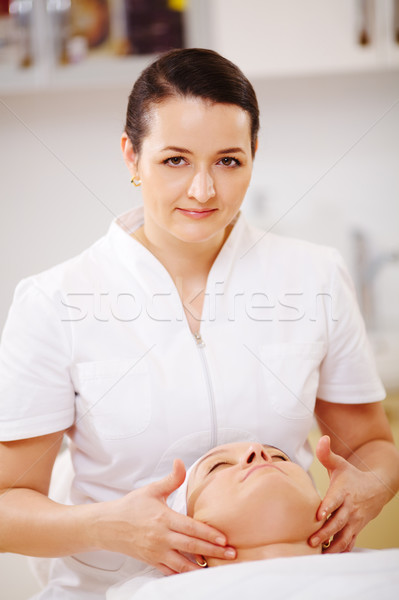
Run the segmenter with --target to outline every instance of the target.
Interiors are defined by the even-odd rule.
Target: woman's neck
[[[186,242],[172,236],[167,232],[159,231],[153,232],[151,226],[144,225],[134,232],[134,237],[148,249],[163,265],[168,271],[174,280],[180,278],[189,279],[195,276],[207,276],[216,258],[230,233],[232,226],[228,227],[210,239],[202,242]]]
[[[236,563],[283,557],[289,557],[307,555],[321,554],[321,545],[316,548],[311,548],[306,541],[301,542],[268,544],[264,546],[247,548],[236,548],[237,554],[236,559],[232,561],[228,561],[221,559],[209,558],[207,561],[209,567],[224,565],[236,562]]]
[[[152,253],[161,263],[169,273],[175,285],[181,299],[189,327],[193,334],[197,334],[200,330],[203,307],[208,276],[211,268],[224,243],[227,239],[233,227],[233,223],[207,241],[192,243],[184,242],[171,235],[166,231],[155,229],[146,223],[134,232],[134,237]]]

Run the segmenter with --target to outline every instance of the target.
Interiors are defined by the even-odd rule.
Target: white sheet
[[[109,589],[106,600],[160,600],[203,600],[207,599],[228,600],[241,600],[248,598],[255,600],[396,600],[399,596],[399,549],[375,550],[345,554],[322,555],[271,559],[212,568],[185,574],[150,580],[154,573],[149,571],[147,577],[133,579]]]

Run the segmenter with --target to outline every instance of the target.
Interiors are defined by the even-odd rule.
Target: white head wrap
[[[197,464],[201,459],[201,458],[192,464],[190,468],[186,471],[186,475],[185,479],[183,483],[174,493],[169,496],[168,500],[168,504],[170,508],[177,512],[182,514],[187,515],[187,487],[189,478],[192,471]]]

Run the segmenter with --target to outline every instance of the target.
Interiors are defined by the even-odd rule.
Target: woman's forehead
[[[148,131],[145,139],[149,144],[149,138],[172,135],[179,146],[183,138],[189,136],[194,130],[199,131],[210,127],[214,133],[213,137],[206,136],[208,147],[213,141],[215,145],[220,137],[226,138],[224,142],[231,146],[242,145],[243,138],[246,143],[250,144],[250,117],[244,109],[234,104],[212,103],[205,101],[201,98],[185,97],[176,97],[172,96],[158,103],[150,105],[147,114]]]

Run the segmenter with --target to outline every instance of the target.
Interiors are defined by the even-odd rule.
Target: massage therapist
[[[399,488],[399,458],[381,402],[384,396],[346,269],[336,250],[263,232],[249,226],[240,211],[251,178],[259,127],[258,105],[252,86],[236,66],[210,50],[187,49],[168,52],[148,67],[137,80],[129,98],[122,150],[132,183],[132,192],[142,195],[143,205],[113,220],[107,234],[78,256],[18,284],[3,334],[1,350],[0,396],[0,551],[50,558],[47,588],[37,596],[40,600],[59,599],[99,600],[128,568],[132,576],[152,564],[166,575],[199,568],[185,556],[185,552],[228,560],[236,556],[224,533],[169,509],[167,499],[182,483],[186,472],[176,456],[189,465],[215,446],[239,440],[260,440],[284,449],[294,461],[307,470],[313,458],[306,440],[315,415],[322,433],[330,435],[331,443],[319,458],[332,476],[330,487],[317,512],[320,524],[333,515],[309,541],[314,547],[334,536],[328,552],[350,551],[361,528],[376,515]],[[64,504],[47,498],[54,462],[64,437],[68,443],[75,475]],[[290,307],[289,294],[299,294],[303,305],[302,319]],[[101,300],[101,315],[95,308]]]

